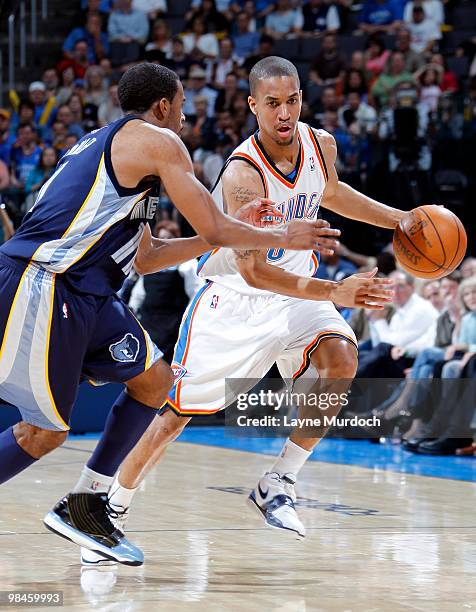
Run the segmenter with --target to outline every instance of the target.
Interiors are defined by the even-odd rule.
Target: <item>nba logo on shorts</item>
[[[217,295],[213,295],[210,305],[210,308],[213,309],[217,309],[219,298],[219,296]]]
[[[310,156],[309,159],[310,165],[310,169],[311,171],[315,171],[315,163],[314,156]]]
[[[173,362],[171,366],[174,378],[174,384],[176,384],[184,377],[187,372],[186,368],[181,365]]]

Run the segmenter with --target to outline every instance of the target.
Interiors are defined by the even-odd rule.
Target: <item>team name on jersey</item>
[[[137,219],[154,220],[159,200],[159,197],[150,196],[139,201],[135,206],[131,213],[130,219],[133,220]]]
[[[73,155],[77,155],[81,153],[96,142],[98,140],[95,138],[88,138],[81,142],[75,145],[66,153],[64,157]]]
[[[279,220],[280,223],[285,223],[295,219],[301,219],[306,218],[313,219],[316,215],[322,199],[322,193],[314,192],[310,194],[300,193],[277,205],[277,209],[284,215],[282,219]]]

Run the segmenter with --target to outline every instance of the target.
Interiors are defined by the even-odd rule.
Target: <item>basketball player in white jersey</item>
[[[133,494],[141,481],[193,415],[210,414],[225,408],[225,378],[260,379],[276,363],[284,379],[292,380],[341,379],[349,381],[354,377],[357,365],[357,343],[353,332],[333,305],[381,309],[392,298],[391,281],[374,279],[376,271],[349,277],[337,283],[313,278],[313,251],[301,252],[280,249],[268,251],[237,251],[222,247],[201,257],[199,273],[210,281],[197,294],[185,313],[174,356],[175,385],[169,395],[169,406],[154,421],[122,466],[118,477],[110,490],[110,503],[124,523]],[[284,58],[269,57],[257,63],[250,73],[250,108],[257,118],[259,131],[236,149],[226,164],[213,194],[218,204],[232,214],[257,197],[266,197],[276,202],[285,222],[297,218],[315,219],[320,205],[344,216],[393,230],[406,213],[374,201],[339,181],[335,170],[336,146],[333,136],[323,131],[315,131],[299,121],[302,97],[296,68]],[[248,498],[269,526],[304,536],[305,530],[294,508],[296,477],[321,437],[305,437],[301,431],[294,431],[274,464],[261,479]],[[100,558],[84,550],[83,562],[97,563]]]

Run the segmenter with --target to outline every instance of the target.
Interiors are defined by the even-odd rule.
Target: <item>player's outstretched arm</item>
[[[336,142],[332,135],[322,130],[314,130],[320,141],[328,172],[328,180],[324,194],[322,206],[345,217],[388,229],[395,229],[399,222],[407,213],[381,203],[368,197],[339,180],[335,167],[337,152]]]
[[[288,248],[296,250],[305,250],[316,247],[318,236],[318,226],[313,222],[296,222],[287,226],[264,229],[256,228],[231,218],[219,211],[208,191],[195,177],[191,160],[186,148],[177,136],[168,130],[160,130],[149,125],[148,129],[160,131],[160,137],[149,138],[144,148],[144,153],[154,160],[154,172],[160,177],[169,196],[177,208],[187,219],[198,234],[211,246],[225,246],[237,248]]]

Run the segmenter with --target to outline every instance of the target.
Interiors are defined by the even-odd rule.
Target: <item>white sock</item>
[[[84,467],[77,483],[73,490],[74,493],[104,493],[108,491],[115,477],[109,477],[98,473],[85,466]]]
[[[281,476],[287,473],[291,473],[296,476],[312,452],[313,451],[308,451],[288,439],[275,463],[269,471],[278,473]]]
[[[127,509],[131,504],[133,497],[138,489],[136,488],[129,489],[122,486],[119,481],[119,476],[116,476],[115,480],[111,486],[109,494],[109,502],[113,505],[122,507]]]

